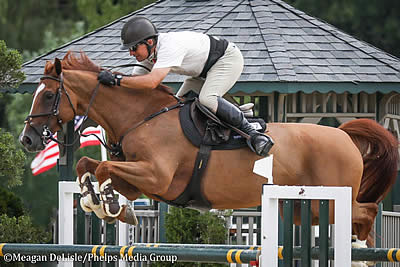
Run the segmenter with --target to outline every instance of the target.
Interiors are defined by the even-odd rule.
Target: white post
[[[64,181],[59,181],[59,200],[58,219],[59,223],[58,227],[59,239],[59,244],[67,244],[69,245],[74,243],[73,236],[74,231],[73,222],[73,216],[74,218],[73,209],[73,194],[75,193],[77,185],[76,182]],[[73,267],[73,261],[65,261],[63,262],[59,262],[59,266],[68,267]]]
[[[352,200],[352,194],[351,187],[346,187],[347,192],[343,190],[343,193],[338,193],[338,197],[335,200],[335,229],[334,252],[335,262],[336,266],[351,266],[351,246],[352,224],[351,220],[352,216],[351,204]]]
[[[352,191],[351,187],[333,187],[311,186],[288,186],[264,185],[262,197],[262,231],[260,267],[278,267],[278,199],[318,199],[335,200],[335,225],[334,248],[335,266],[351,266],[351,196]]]
[[[102,144],[101,147],[101,161],[107,161],[108,159],[107,154],[107,150]],[[101,130],[102,136],[106,136],[105,133],[105,131],[101,126],[100,129]]]
[[[58,230],[59,236],[59,244],[74,244],[73,236],[74,230],[73,224],[74,226],[73,201],[73,193],[80,193],[80,188],[76,182],[68,181],[59,181],[59,215],[58,213],[59,222]],[[118,220],[118,228],[117,226],[118,234],[118,245],[121,246],[128,245],[128,225]],[[101,144],[101,161],[107,161],[107,151],[105,147]],[[119,198],[119,204],[128,204],[128,200],[124,196],[120,195]],[[60,262],[59,266],[69,267],[73,267],[73,262]],[[98,189],[98,182],[92,182],[93,186],[95,190],[96,194],[99,194]],[[127,266],[127,262],[119,260],[119,266],[122,267]],[[101,126],[100,128],[103,136],[105,137],[104,130]],[[116,194],[120,194],[118,192],[114,191]]]
[[[261,267],[266,266],[267,261],[263,259],[268,259],[268,266],[273,267],[278,266],[278,210],[278,203],[277,199],[264,197],[265,194],[269,194],[264,191],[268,186],[263,186],[262,204],[262,208],[261,229],[262,233],[261,240]]]
[[[118,245],[120,246],[124,246],[129,245],[128,242],[128,224],[122,222],[118,220],[118,228],[117,226],[118,234]],[[121,194],[119,198],[119,202],[122,206],[122,204],[128,204],[128,199],[126,198],[122,195]],[[119,262],[118,266],[121,267],[127,267],[128,265],[127,261],[120,260],[117,262]],[[132,209],[133,207],[133,202],[132,204]]]

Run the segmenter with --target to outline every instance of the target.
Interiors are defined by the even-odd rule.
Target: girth
[[[226,127],[222,125],[217,125],[219,120],[215,115],[201,107],[199,109],[199,103],[196,104],[196,98],[191,101],[185,101],[185,105],[180,110],[180,124],[185,135],[195,146],[199,147],[194,167],[190,181],[182,193],[174,200],[167,200],[158,195],[154,195],[164,202],[173,206],[185,208],[187,207],[202,210],[208,210],[212,208],[211,204],[204,196],[201,189],[201,183],[211,154],[211,150],[225,150],[242,148],[247,146],[245,139],[232,131],[225,131]],[[215,127],[220,127],[225,128],[220,131],[228,132],[228,136],[222,135],[222,139],[226,139],[224,143],[218,140],[214,143],[208,132],[211,123]],[[260,124],[260,131],[264,132],[266,128],[265,122],[259,118],[249,120]]]
[[[155,195],[164,202],[170,205],[177,207],[184,208],[188,207],[201,210],[209,210],[212,208],[211,204],[204,196],[201,191],[201,184],[205,169],[206,169],[210,154],[211,146],[203,145],[199,149],[196,159],[192,175],[188,184],[183,192],[174,200],[167,200],[158,195]]]

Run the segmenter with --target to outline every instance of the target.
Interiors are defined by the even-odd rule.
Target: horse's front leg
[[[76,169],[78,175],[77,182],[80,187],[81,191],[80,205],[82,209],[86,212],[95,212],[96,216],[110,223],[114,223],[116,218],[109,217],[105,214],[102,208],[101,203],[95,192],[91,179],[93,180],[95,179],[94,174],[96,169],[100,162],[101,161],[95,160],[87,157],[83,157],[78,161]]]
[[[86,157],[82,157],[78,162],[76,167],[78,176],[77,178],[77,182],[80,187],[81,191],[81,195],[80,202],[81,208],[86,212],[95,212],[96,216],[110,223],[115,222],[115,218],[109,217],[104,212],[100,201],[95,192],[91,179],[93,180],[95,179],[94,174],[96,169],[100,162],[101,161],[96,160]]]
[[[85,175],[89,177],[91,173],[93,178],[97,178],[94,175],[98,166],[102,161],[92,159],[87,157],[83,157],[78,161],[76,169],[79,178],[78,182],[80,186],[86,179],[82,179]],[[141,192],[134,186],[130,184],[126,181],[116,176],[112,177],[112,184],[115,190],[119,192],[129,200],[132,201],[136,199],[141,196],[142,192]]]
[[[155,168],[154,164],[145,161],[131,162],[105,161],[100,163],[96,170],[95,175],[99,181],[100,195],[105,213],[111,217],[117,218],[122,221],[130,224],[134,215],[133,211],[125,205],[120,206],[117,198],[113,190],[114,189],[113,184],[114,184],[113,177],[117,177],[124,181],[128,184],[128,188],[132,187],[136,188],[140,186],[140,191],[152,194],[157,194],[168,189],[167,183],[163,182],[166,176],[159,171],[156,171],[160,168]]]

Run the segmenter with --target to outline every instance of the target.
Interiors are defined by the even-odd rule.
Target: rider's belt
[[[206,78],[207,74],[207,73],[210,69],[218,60],[220,58],[223,56],[227,48],[229,42],[227,40],[223,39],[217,39],[209,35],[208,34],[210,41],[210,48],[208,57],[204,67],[199,77]]]

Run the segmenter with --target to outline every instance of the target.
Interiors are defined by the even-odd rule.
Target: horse
[[[82,189],[81,207],[88,211],[92,211],[105,220],[118,220],[133,224],[137,222],[132,210],[128,206],[119,204],[113,189],[133,201],[143,194],[157,201],[171,201],[177,198],[189,183],[198,150],[184,135],[178,116],[180,107],[175,106],[178,100],[163,83],[151,90],[126,88],[119,86],[105,86],[97,82],[97,74],[103,69],[88,58],[83,52],[77,55],[69,51],[62,60],[57,58],[52,62],[48,61],[45,66],[44,73],[34,94],[31,110],[19,139],[27,150],[33,152],[43,150],[47,140],[67,122],[73,120],[75,115],[86,115],[105,129],[108,145],[119,144],[120,153],[111,153],[109,161],[100,161],[86,157],[81,158],[77,164],[78,182]],[[278,185],[345,186],[352,188],[352,229],[361,241],[367,238],[378,210],[377,204],[387,195],[396,180],[398,156],[398,141],[392,134],[376,122],[369,119],[355,119],[336,128],[311,124],[293,123],[269,123],[267,133],[276,141],[270,153],[273,154],[273,171],[274,183]],[[265,178],[253,173],[254,161],[262,159],[246,147],[235,150],[213,150],[200,185],[197,189],[209,202],[212,209],[237,209],[257,206],[261,204],[262,185],[266,183]],[[94,193],[91,181],[94,177],[99,181],[100,200]],[[312,223],[318,223],[318,205],[312,203]],[[300,224],[300,215],[295,210],[295,223]],[[178,107],[164,112],[160,112],[170,106]],[[334,224],[332,208],[329,220]],[[145,119],[156,113],[160,114],[150,119]]]

